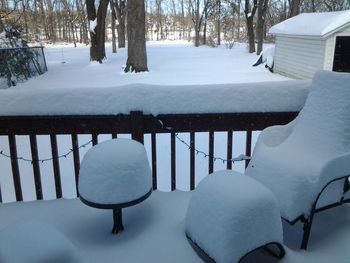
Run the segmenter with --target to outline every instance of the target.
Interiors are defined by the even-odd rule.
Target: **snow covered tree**
[[[86,5],[88,18],[89,22],[90,39],[90,61],[97,61],[102,64],[102,60],[106,57],[105,52],[105,20],[107,13],[107,8],[110,0],[103,0],[97,1],[98,3],[97,9],[95,6],[95,0],[86,0]]]
[[[127,25],[128,47],[128,56],[126,64],[125,72],[141,72],[148,71],[147,62],[146,44],[145,25],[145,5],[144,0],[132,0],[127,2]]]

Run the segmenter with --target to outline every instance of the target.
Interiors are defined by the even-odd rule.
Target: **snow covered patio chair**
[[[233,171],[219,171],[208,176],[201,181],[192,195],[186,215],[185,226],[186,235],[191,245],[197,253],[205,262],[230,263],[236,263],[240,262],[250,254],[258,249],[263,248],[272,255],[278,258],[282,258],[286,254],[282,245],[283,239],[282,223],[277,202],[271,191],[258,182],[240,173]]]
[[[304,224],[304,231],[301,248],[306,250],[310,234],[312,224],[315,213],[349,202],[344,196],[349,189],[350,163],[350,74],[320,71],[314,75],[310,92],[303,108],[295,120],[284,126],[275,126],[265,129],[260,135],[254,150],[253,155],[245,174],[259,181],[271,190],[278,200],[282,218],[292,225],[301,220]]]
[[[63,234],[52,226],[40,221],[29,221],[22,223],[16,223],[8,226],[0,231],[0,262],[3,263],[81,263],[83,262],[75,247],[70,240],[67,239],[64,234]]]

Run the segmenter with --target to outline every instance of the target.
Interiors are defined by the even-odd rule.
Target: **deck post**
[[[132,139],[137,141],[143,144],[144,142],[143,120],[143,113],[140,111],[131,111],[130,113],[131,125],[131,129]]]

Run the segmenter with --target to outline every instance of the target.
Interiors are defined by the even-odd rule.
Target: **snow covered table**
[[[52,263],[81,263],[83,262],[77,252],[73,244],[61,233],[50,225],[40,221],[29,221],[29,222],[13,224],[0,231],[0,262],[3,263]]]
[[[220,263],[227,262],[241,262],[242,259],[251,252],[259,248],[264,248],[273,255],[279,258],[284,257],[284,249],[282,245],[283,238],[282,225],[278,204],[272,193],[265,187],[255,180],[234,171],[220,171],[208,176],[202,180],[193,193],[188,209],[186,217],[186,234],[191,244],[199,255],[206,262],[216,262]]]
[[[122,222],[122,208],[135,205],[147,199],[152,194],[152,184],[151,171],[146,152],[144,147],[141,143],[128,139],[115,139],[103,142],[91,148],[85,155],[81,165],[79,181],[79,192],[81,201],[90,206],[103,209],[113,209],[113,214],[114,224],[112,233],[118,233],[124,229]]]

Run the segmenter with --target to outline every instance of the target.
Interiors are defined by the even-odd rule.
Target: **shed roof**
[[[350,10],[343,11],[332,12],[318,13],[303,13],[299,15],[286,20],[272,27],[269,31],[269,33],[277,35],[294,35],[305,36],[320,37],[324,37],[345,26],[348,24],[350,25]]]

